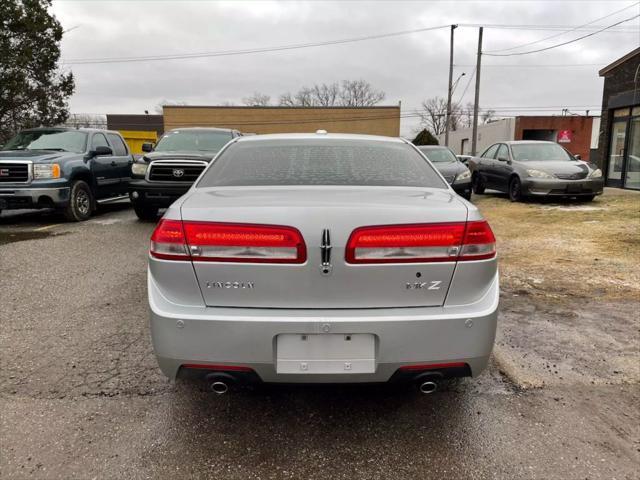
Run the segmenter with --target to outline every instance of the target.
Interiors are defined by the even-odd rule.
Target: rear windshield
[[[402,143],[339,139],[298,140],[292,139],[240,142],[232,145],[217,158],[198,183],[198,187],[227,186],[327,185],[382,186],[400,186],[446,188],[445,184],[426,161],[410,146]]]
[[[449,150],[446,148],[442,148],[438,149],[420,149],[423,154],[432,162],[437,163],[452,162],[457,161],[457,157]]]
[[[160,152],[183,151],[200,151],[217,152],[228,142],[233,138],[231,132],[219,131],[178,130],[166,133],[159,141],[154,150]]]

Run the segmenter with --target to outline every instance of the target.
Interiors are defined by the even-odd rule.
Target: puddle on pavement
[[[65,233],[56,233],[49,231],[20,231],[18,232],[0,232],[0,245],[30,240],[43,239],[43,238],[59,236],[67,234]]]

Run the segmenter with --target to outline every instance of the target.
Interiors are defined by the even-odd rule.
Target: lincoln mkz
[[[266,135],[235,138],[226,145],[185,195],[171,205],[152,234],[149,256],[148,288],[153,346],[161,369],[168,377],[200,378],[219,394],[246,382],[317,383],[414,382],[426,393],[434,390],[439,378],[477,376],[487,365],[496,332],[499,286],[494,234],[475,206],[458,196],[437,170],[411,143],[399,138],[318,133],[311,134]]]

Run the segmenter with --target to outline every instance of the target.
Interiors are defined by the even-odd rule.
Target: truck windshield
[[[3,151],[14,150],[44,150],[65,151],[79,153],[84,152],[86,148],[87,136],[86,132],[76,131],[56,131],[38,130],[21,132],[10,140],[7,143],[2,149]]]
[[[388,142],[340,139],[306,140],[291,139],[287,140],[255,140],[233,144],[224,152],[204,174],[197,187],[228,186],[324,185],[393,186],[447,188],[430,164],[411,147],[399,142]]]
[[[177,130],[169,132],[163,136],[155,147],[155,151],[161,152],[180,151],[200,151],[217,152],[227,143],[232,139],[231,132],[219,131],[203,131]]]

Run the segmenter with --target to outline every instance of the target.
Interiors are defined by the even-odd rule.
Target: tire
[[[473,193],[478,194],[478,195],[483,194],[485,190],[485,186],[480,174],[475,174],[473,175],[472,180],[472,187]]]
[[[517,177],[513,177],[510,181],[508,190],[509,198],[512,202],[518,202],[523,200],[521,180]]]
[[[594,200],[595,199],[595,195],[588,195],[586,196],[578,197],[578,200],[582,202],[590,202]]]
[[[466,200],[471,201],[471,191],[465,191],[461,196],[466,199]]]
[[[70,197],[68,205],[64,209],[63,213],[68,221],[78,222],[87,220],[91,216],[94,203],[93,195],[89,186],[85,181],[77,180],[72,185],[70,192]]]
[[[143,221],[149,221],[156,220],[157,218],[159,208],[145,205],[143,204],[135,203],[133,204],[134,210],[138,218]]]

